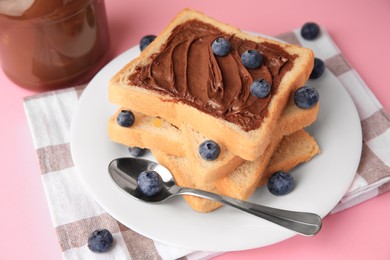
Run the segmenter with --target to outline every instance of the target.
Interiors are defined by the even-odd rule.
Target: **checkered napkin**
[[[75,170],[70,152],[70,126],[74,110],[84,86],[40,94],[26,98],[24,104],[34,144],[38,157],[42,173],[41,177],[46,194],[53,223],[64,259],[176,259],[182,257],[186,259],[207,259],[222,253],[204,252],[195,252],[166,245],[152,240],[136,233],[114,219],[100,207],[82,185],[81,181]],[[376,98],[357,73],[347,62],[326,31],[322,29],[321,37],[313,41],[305,41],[299,34],[299,29],[279,36],[283,40],[308,47],[314,50],[316,56],[324,60],[327,67],[339,80],[353,98],[359,114],[363,131],[363,148],[361,161],[354,180],[349,190],[331,213],[337,212],[362,202],[390,190],[390,118]],[[86,245],[88,236],[94,230],[103,228],[110,230],[114,236],[115,244],[108,253],[100,254],[91,253]]]

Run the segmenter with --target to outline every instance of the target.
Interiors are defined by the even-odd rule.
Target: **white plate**
[[[136,232],[163,243],[189,249],[209,251],[221,251],[242,250],[269,245],[294,236],[294,233],[264,220],[228,207],[224,207],[213,212],[205,214],[194,212],[180,197],[160,205],[150,205],[133,199],[117,188],[109,176],[107,166],[112,159],[129,155],[126,147],[110,141],[107,135],[107,120],[118,107],[108,102],[108,80],[128,62],[139,54],[139,47],[136,46],[116,58],[101,70],[89,84],[81,97],[72,122],[71,135],[71,150],[76,168],[88,190],[101,206],[116,219]],[[296,168],[293,174],[298,184],[293,192],[283,197],[272,196],[265,188],[261,188],[252,196],[251,201],[270,206],[292,210],[314,212],[323,217],[338,203],[349,187],[356,172],[361,153],[361,128],[357,111],[350,96],[337,79],[330,71],[326,70],[321,78],[307,83],[316,87],[320,93],[321,107],[317,121],[308,130],[316,139],[322,151],[313,160]]]

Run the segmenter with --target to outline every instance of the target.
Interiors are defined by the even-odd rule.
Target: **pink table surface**
[[[342,1],[338,0],[316,1],[302,0],[288,1],[189,1],[148,1],[115,0],[106,2],[112,43],[111,58],[116,56],[139,42],[140,38],[146,34],[158,34],[176,13],[185,7],[190,7],[204,12],[218,19],[246,30],[275,35],[299,27],[307,21],[315,21],[327,29],[346,57],[374,92],[387,111],[390,111],[390,81],[389,77],[390,43],[390,35],[388,29],[390,22],[390,4],[389,0],[365,1]],[[0,72],[0,106],[1,124],[0,131],[1,167],[0,198],[1,212],[0,259],[61,259],[61,254],[51,222],[40,176],[40,172],[22,104],[22,98],[35,93],[17,87]],[[347,210],[325,218],[322,231],[316,236],[311,238],[298,236],[268,247],[226,254],[216,259],[307,259],[390,259],[389,241],[390,237],[390,192]]]

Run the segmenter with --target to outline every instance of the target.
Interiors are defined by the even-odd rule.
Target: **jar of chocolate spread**
[[[0,56],[1,66],[4,72],[13,82],[22,87],[38,91],[56,89],[84,83],[91,79],[95,74],[106,62],[109,45],[109,35],[104,0],[0,0]]]

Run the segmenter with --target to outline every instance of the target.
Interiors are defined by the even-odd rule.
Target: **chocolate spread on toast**
[[[268,111],[268,105],[272,96],[278,91],[278,87],[285,73],[291,69],[295,57],[289,54],[278,45],[266,42],[262,43],[241,39],[233,35],[228,35],[212,25],[196,20],[192,20],[175,27],[170,36],[159,52],[152,55],[151,60],[146,66],[138,66],[129,78],[131,84],[171,96],[178,102],[183,102],[215,117],[224,119],[239,126],[246,131],[257,129],[261,124]],[[241,54],[248,49],[256,49],[263,57],[262,65],[256,69],[246,69],[241,62]],[[250,93],[250,86],[254,79],[263,78],[271,85],[271,94],[265,98],[257,98]],[[214,55],[211,48],[212,42],[220,36],[230,40],[231,50],[227,55],[222,57]]]

